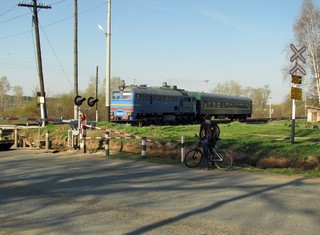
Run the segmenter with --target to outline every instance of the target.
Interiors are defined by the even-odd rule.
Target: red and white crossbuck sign
[[[304,75],[306,75],[306,71],[298,64],[298,59],[299,59],[304,63],[306,63],[306,60],[302,54],[306,49],[306,46],[304,46],[299,50],[292,44],[291,43],[290,48],[293,50],[294,54],[290,59],[291,62],[296,61],[296,65],[290,70],[290,74],[293,75],[298,71],[299,71]]]

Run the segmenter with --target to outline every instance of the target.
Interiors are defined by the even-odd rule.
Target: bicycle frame
[[[208,150],[209,155],[208,156],[210,161],[214,162],[215,161],[223,161],[223,159],[217,151],[215,147],[216,143],[214,143],[213,148],[211,145]],[[200,137],[196,134],[194,135],[197,137],[199,141],[197,147],[202,150],[203,153],[202,141],[203,142]],[[215,157],[216,156],[218,157]]]
[[[209,154],[210,152],[209,157],[210,155],[209,160],[213,162],[215,161],[219,161],[222,162],[223,160],[223,159],[220,154],[219,154],[215,148],[211,148],[209,152]]]
[[[208,153],[209,162],[210,160],[218,169],[223,170],[227,170],[231,168],[233,163],[233,157],[229,155],[225,155],[215,148],[215,144],[214,142],[213,146],[209,146]],[[197,145],[193,148],[191,149],[185,154],[184,163],[187,167],[192,168],[196,167],[200,165],[203,159],[203,149],[202,142],[203,142],[200,137],[196,134],[195,135],[199,141]]]

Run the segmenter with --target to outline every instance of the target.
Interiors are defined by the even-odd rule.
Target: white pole
[[[296,104],[295,99],[292,99],[292,122],[291,126],[292,124],[291,131],[291,144],[294,144],[295,132],[295,120],[296,108]],[[296,87],[295,85],[292,86]]]
[[[107,25],[106,42],[107,46],[106,44],[106,121],[109,122],[110,122],[110,77],[111,53],[110,54],[111,44],[111,0],[108,0],[107,17]]]
[[[185,150],[185,135],[182,135],[181,138],[181,162],[183,163],[184,162]]]
[[[273,97],[270,97],[269,110],[269,116],[270,120],[272,116],[271,101],[271,98]]]

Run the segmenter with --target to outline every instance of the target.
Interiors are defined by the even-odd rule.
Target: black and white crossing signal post
[[[74,98],[74,103],[77,107],[78,112],[79,116],[78,121],[78,128],[80,136],[80,150],[83,150],[83,153],[86,153],[86,123],[87,125],[86,118],[86,114],[83,114],[80,107],[86,99],[87,98],[85,98],[78,95]],[[97,98],[89,97],[87,101],[89,107],[88,111],[92,107],[99,101]]]
[[[290,60],[291,62],[295,62],[295,66],[289,71],[292,76],[291,99],[292,99],[292,124],[291,139],[291,143],[294,144],[295,130],[295,117],[296,107],[295,100],[301,100],[302,98],[302,89],[296,86],[299,84],[301,84],[302,80],[301,76],[297,75],[297,73],[304,75],[306,75],[306,71],[305,70],[298,62],[299,60],[303,62],[304,63],[306,63],[306,60],[302,54],[306,51],[306,46],[301,47],[299,50],[292,44],[290,46],[294,53],[291,57]]]

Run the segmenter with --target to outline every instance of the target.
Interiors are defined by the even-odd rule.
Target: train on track
[[[252,99],[246,97],[222,95],[210,93],[187,91],[182,89],[178,89],[177,86],[170,86],[163,82],[162,86],[152,87],[145,85],[140,85],[120,86],[118,90],[112,91],[110,113],[110,120],[113,122],[121,122],[140,125],[161,124],[189,124],[202,122],[204,115],[209,115],[217,119],[223,119],[227,118],[233,120],[238,120],[243,121],[252,115]]]

